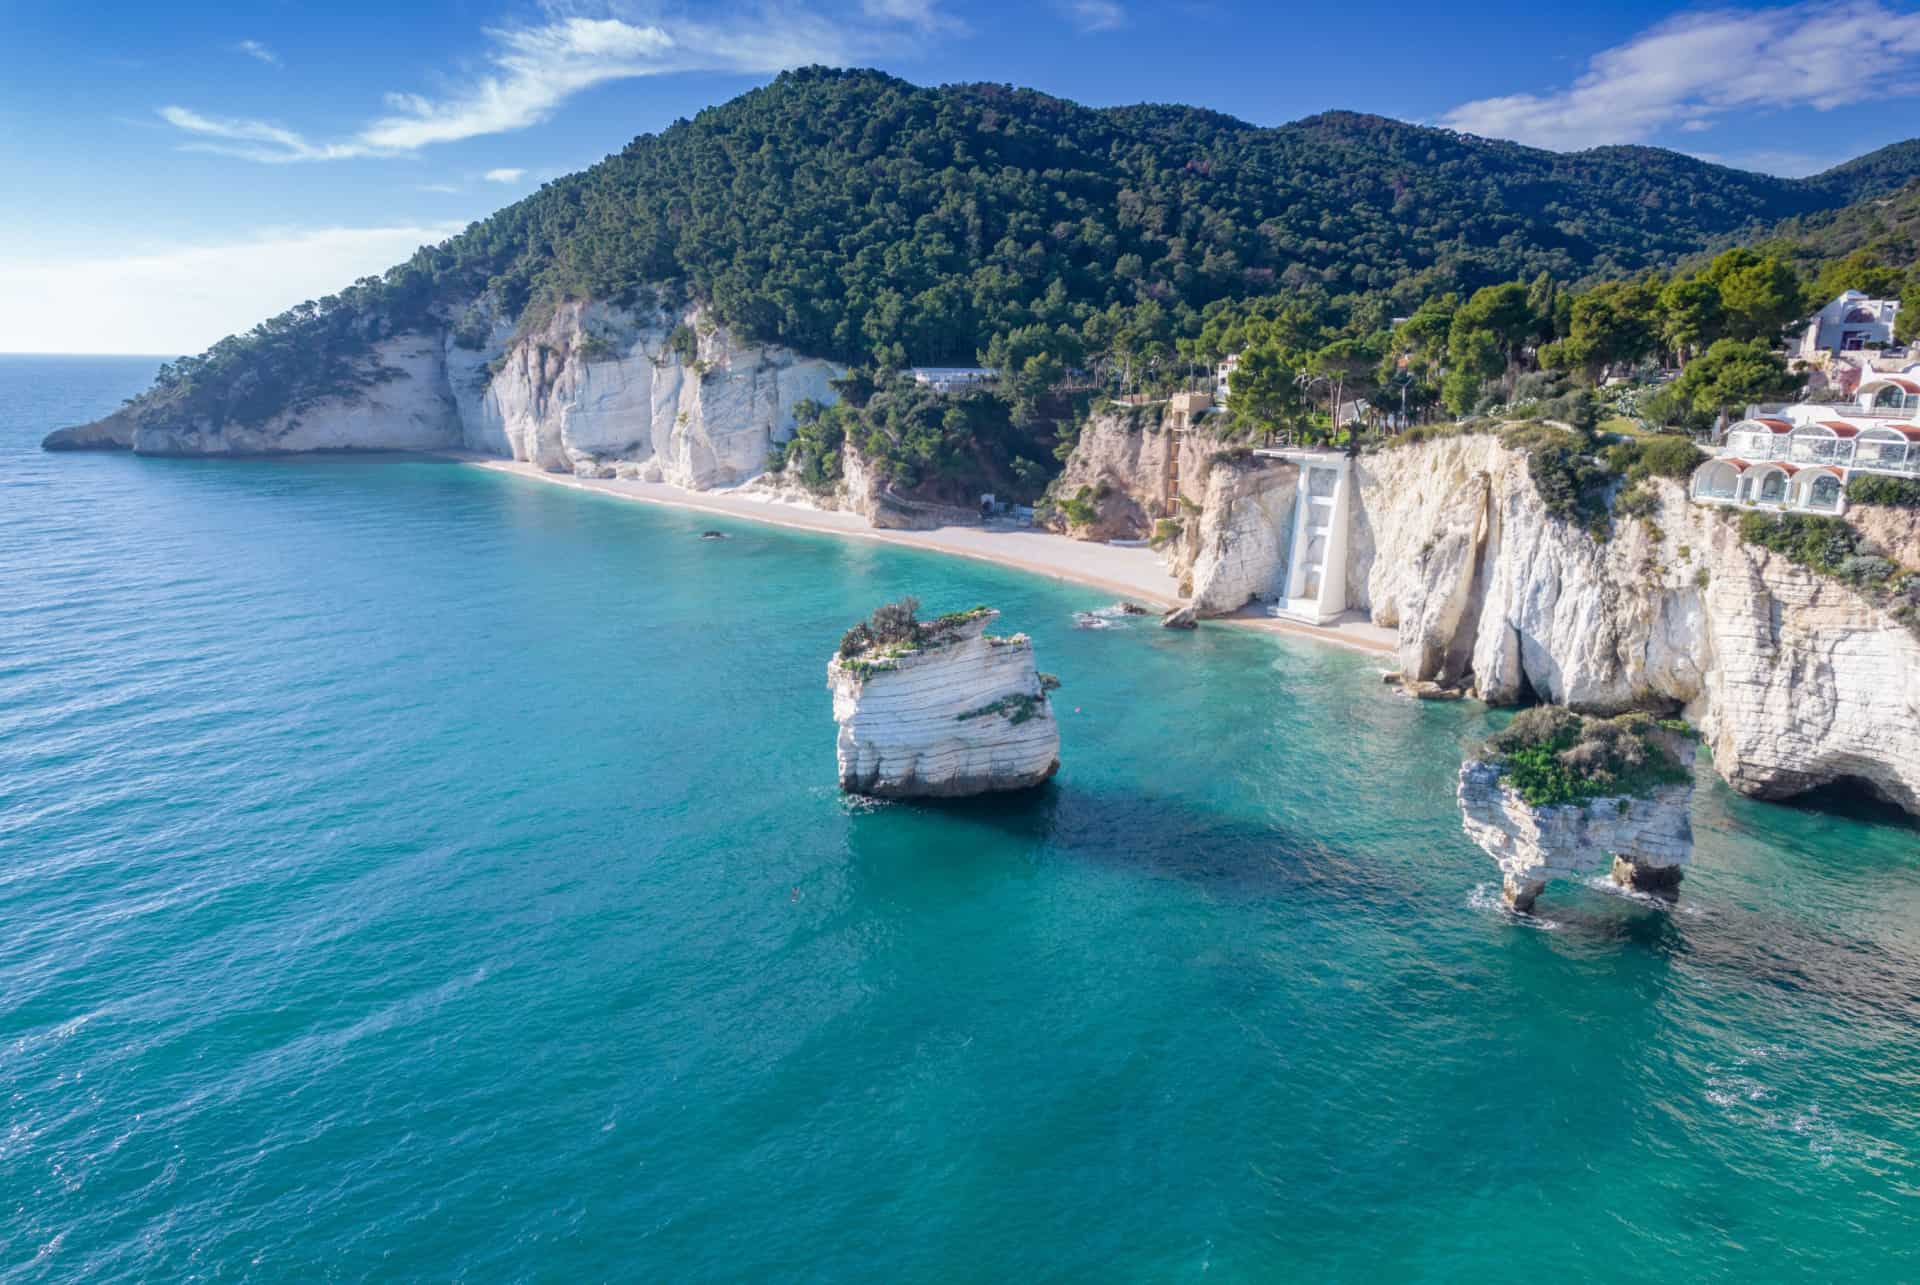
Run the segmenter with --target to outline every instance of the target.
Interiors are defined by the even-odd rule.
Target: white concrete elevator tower
[[[1318,625],[1332,622],[1346,611],[1346,573],[1352,460],[1341,452],[1287,451],[1284,456],[1299,466],[1291,548],[1282,601],[1273,610],[1274,615]]]

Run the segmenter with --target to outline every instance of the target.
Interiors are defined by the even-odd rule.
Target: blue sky
[[[9,176],[0,224],[0,351],[184,352],[392,262],[556,177],[802,62],[879,66],[920,83],[986,79],[1028,85],[1094,105],[1152,100],[1200,103],[1266,125],[1341,106],[1567,150],[1609,142],[1649,142],[1772,173],[1805,174],[1920,131],[1920,6],[1889,0],[1698,8],[1629,3],[1598,6],[1492,3],[1461,7],[1244,3],[1228,0],[824,0],[548,3],[460,0],[443,3],[65,4],[0,2],[0,165]]]

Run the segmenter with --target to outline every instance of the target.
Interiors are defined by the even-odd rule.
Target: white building
[[[1845,483],[1858,472],[1920,477],[1920,374],[1878,376],[1864,382],[1854,405],[1799,404],[1734,423],[1713,458],[1695,471],[1690,488],[1695,501],[1833,514],[1845,511]]]
[[[911,367],[909,373],[915,382],[943,395],[971,391],[991,385],[997,377],[992,369],[973,367]]]
[[[1213,399],[1215,404],[1224,409],[1229,402],[1230,384],[1232,376],[1240,363],[1240,354],[1236,353],[1227,357],[1217,365],[1214,376],[1214,388]]]
[[[1893,333],[1900,305],[1897,300],[1875,300],[1857,290],[1848,290],[1823,308],[1810,319],[1794,352],[1800,359],[1811,360],[1819,353],[1863,352],[1872,347],[1890,347],[1894,345]]]

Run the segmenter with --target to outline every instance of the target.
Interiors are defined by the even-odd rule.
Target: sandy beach
[[[1005,524],[906,531],[874,529],[858,514],[811,509],[740,491],[692,492],[665,484],[615,479],[592,479],[547,472],[529,463],[463,454],[450,457],[478,467],[551,484],[632,500],[788,527],[923,549],[987,561],[1060,580],[1091,586],[1164,610],[1180,603],[1177,586],[1153,549],[1079,541],[1053,533]],[[1374,625],[1355,611],[1330,626],[1315,627],[1248,612],[1224,618],[1222,622],[1305,638],[1365,653],[1391,655],[1397,646],[1394,632]]]

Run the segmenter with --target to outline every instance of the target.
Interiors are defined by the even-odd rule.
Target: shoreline
[[[496,472],[614,498],[735,518],[796,530],[843,536],[969,558],[1064,582],[1090,586],[1166,610],[1182,604],[1171,577],[1151,549],[1076,541],[1058,534],[1011,526],[958,526],[919,530],[876,529],[855,513],[811,508],[731,490],[696,492],[661,483],[586,478],[547,472],[529,463],[462,452],[436,452],[436,457]],[[1391,657],[1397,652],[1395,635],[1352,611],[1331,627],[1316,627],[1244,612],[1216,618],[1220,623],[1312,640],[1364,654]]]

